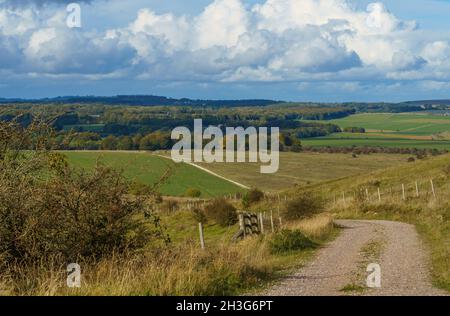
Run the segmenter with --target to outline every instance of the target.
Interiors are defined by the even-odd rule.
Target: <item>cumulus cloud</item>
[[[0,69],[26,74],[67,75],[79,74],[91,78],[101,78],[107,76],[129,76],[133,79],[148,79],[227,82],[335,80],[339,78],[352,83],[347,87],[354,88],[359,86],[354,82],[368,78],[408,80],[432,79],[442,80],[442,69],[450,70],[450,42],[446,39],[429,42],[423,37],[414,21],[401,21],[380,2],[370,4],[366,10],[356,10],[344,0],[269,0],[251,7],[245,6],[242,0],[214,0],[197,16],[178,16],[172,13],[158,14],[150,8],[142,8],[130,24],[103,32],[80,29],[69,29],[65,24],[65,11],[52,7],[37,8],[36,6],[0,7]],[[20,4],[32,2],[36,4],[52,3],[57,1],[24,1]],[[0,1],[4,5],[12,1]]]

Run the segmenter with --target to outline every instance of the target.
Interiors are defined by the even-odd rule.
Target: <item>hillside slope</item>
[[[431,260],[431,271],[434,285],[450,291],[450,154],[423,160],[358,176],[354,176],[342,179],[330,181],[311,186],[306,189],[321,195],[327,202],[329,212],[338,218],[392,220],[410,223],[415,225],[430,254]],[[294,197],[303,188],[287,192]]]

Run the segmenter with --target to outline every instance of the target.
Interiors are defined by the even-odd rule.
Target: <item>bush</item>
[[[287,220],[295,220],[308,218],[323,211],[324,209],[324,204],[322,199],[312,193],[308,193],[304,192],[306,193],[302,193],[294,199],[286,202],[282,210],[283,217]]]
[[[197,198],[201,196],[201,191],[195,188],[188,188],[185,193],[185,195],[186,197]]]
[[[233,225],[238,221],[237,212],[233,205],[232,205],[222,198],[214,200],[206,206],[205,213],[208,218],[214,220],[218,224],[224,227]]]
[[[192,212],[193,216],[195,221],[199,223],[206,224],[207,222],[207,217],[204,211],[197,208],[195,208]]]
[[[307,237],[299,230],[289,230],[285,229],[280,232],[276,233],[269,242],[270,248],[271,253],[281,253],[312,248],[315,248],[317,245]]]
[[[141,249],[152,240],[159,240],[165,235],[159,224],[159,220],[145,205],[142,199],[126,199],[129,185],[122,175],[111,169],[97,165],[92,172],[86,173],[69,167],[63,155],[47,151],[45,141],[47,134],[42,135],[34,126],[24,130],[15,125],[15,141],[10,142],[12,135],[0,134],[0,172],[1,176],[0,183],[0,251],[4,263],[13,262],[38,262],[55,256],[64,262],[74,262],[79,258],[99,259],[110,256],[114,252],[119,253]],[[27,139],[43,141],[26,154],[14,144],[25,144]],[[0,122],[0,130],[5,130],[10,123]]]
[[[133,195],[140,196],[150,195],[153,194],[153,190],[151,186],[141,183],[142,182],[133,181],[129,186],[129,193]]]
[[[256,188],[253,188],[245,194],[242,201],[244,207],[248,208],[251,204],[256,203],[260,201],[264,198],[264,193],[260,190]]]

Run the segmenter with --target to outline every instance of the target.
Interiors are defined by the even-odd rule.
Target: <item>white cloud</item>
[[[24,74],[83,75],[93,79],[126,76],[141,79],[232,82],[276,81],[343,80],[352,83],[347,87],[354,89],[358,80],[376,79],[413,80],[443,80],[450,69],[450,43],[448,38],[429,41],[417,28],[415,21],[402,21],[388,11],[384,5],[378,2],[369,5],[366,10],[356,10],[344,0],[270,0],[252,7],[246,7],[241,0],[215,0],[196,17],[178,16],[171,13],[158,14],[150,8],[141,8],[131,24],[104,32],[70,29],[64,25],[65,12],[53,6],[37,7],[22,6],[17,8],[6,7],[0,8],[0,68]]]
[[[214,0],[214,2],[205,8],[205,10],[194,21],[194,38],[192,39],[193,49],[205,49],[214,46],[224,46],[230,48],[234,46],[238,43],[239,37],[247,32],[248,14],[240,0]]]

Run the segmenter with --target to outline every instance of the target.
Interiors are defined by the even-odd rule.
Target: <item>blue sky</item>
[[[398,101],[418,99],[450,98],[450,0],[386,0],[381,2],[344,0],[141,0],[93,0],[81,3],[83,28],[69,29],[65,22],[66,17],[65,6],[69,1],[35,0],[0,0],[0,97],[21,97],[26,98],[78,95],[151,94],[179,97],[223,99],[262,98],[302,101]]]

